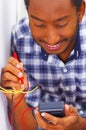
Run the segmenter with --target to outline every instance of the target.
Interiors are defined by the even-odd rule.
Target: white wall
[[[17,21],[22,17],[25,15],[26,15],[26,9],[25,11],[24,1],[22,0],[0,0],[0,70],[1,72],[1,68],[7,63],[7,60],[10,54],[10,39],[11,29],[12,27],[16,22]]]
[[[1,10],[0,13],[1,13],[0,16],[0,54],[1,52],[0,57],[0,71],[2,67],[2,66],[5,65],[6,61],[7,62],[8,55],[9,57],[10,43],[10,33],[12,25],[14,25],[16,22],[16,9],[15,0],[4,0],[0,1]]]
[[[26,15],[26,12],[23,0],[0,0],[0,72],[1,74],[1,70],[3,66],[7,63],[7,60],[10,54],[10,41],[11,29],[12,27],[16,22],[18,20],[25,15]],[[12,130],[8,119],[7,105],[7,101],[6,98],[3,93],[0,93],[0,130]]]
[[[27,15],[26,6],[25,8],[24,0],[16,0],[16,6],[17,8],[16,13],[17,13],[16,17],[17,15],[16,19],[17,21],[21,19],[23,16]]]

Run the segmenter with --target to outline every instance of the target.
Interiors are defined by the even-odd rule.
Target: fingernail
[[[37,110],[35,108],[34,113],[37,114]]]
[[[19,80],[20,85],[21,84],[21,80]]]
[[[23,63],[21,62],[20,61],[20,66],[23,67]]]
[[[66,111],[67,110],[69,110],[69,105],[65,104]]]
[[[17,68],[19,69],[20,68],[20,64],[17,64],[16,67]]]
[[[25,88],[24,84],[21,84],[21,88],[24,89],[25,89]]]
[[[19,79],[20,78],[23,76],[22,72],[19,72],[18,75]]]
[[[53,122],[54,125],[58,124],[56,123],[58,122]]]
[[[45,113],[41,113],[41,116],[44,117],[47,115]]]

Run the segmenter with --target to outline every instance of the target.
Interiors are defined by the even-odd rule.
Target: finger
[[[47,127],[47,123],[46,122],[41,116],[38,110],[38,108],[36,108],[35,111],[35,116],[39,127],[45,129]]]
[[[68,116],[70,113],[70,106],[67,104],[66,103],[64,107],[65,109],[65,116]]]
[[[19,61],[13,57],[11,57],[8,59],[8,63],[13,64],[11,65],[15,66],[20,63],[19,62]]]
[[[78,112],[76,108],[71,105],[69,105],[65,104],[65,114],[66,116],[73,115],[78,115]]]
[[[74,115],[71,115],[67,117],[59,118],[53,116],[47,113],[41,113],[42,117],[43,117],[53,124],[56,125],[60,125],[64,127],[69,126],[72,124],[72,125],[76,123],[78,119],[78,116]]]
[[[20,65],[19,68],[24,74],[23,64],[21,61],[19,64]]]
[[[13,82],[9,80],[8,81],[4,81],[4,86],[2,83],[2,87],[6,89],[12,88],[14,90],[20,90],[21,89],[21,85],[17,83]]]
[[[76,108],[72,105],[70,105],[70,111],[71,115],[74,114],[74,115],[78,115],[78,112]]]
[[[64,120],[64,124],[65,128],[72,126],[78,123],[79,121],[79,116],[75,115],[73,115],[66,117]]]
[[[23,63],[18,61],[18,60],[13,57],[11,57],[8,59],[8,63],[12,65],[21,71],[24,72],[23,69]]]
[[[55,125],[57,124],[52,124],[49,122],[47,121],[49,120],[44,120],[46,119],[42,118],[38,110],[38,107],[35,111],[36,121],[37,119],[38,124],[40,127],[41,128],[45,130],[64,130],[63,126],[59,124]]]
[[[11,63],[12,60],[13,60],[12,65],[15,66],[20,72],[17,72],[18,74],[19,81],[22,85],[23,88],[25,85],[22,84],[25,84],[25,80],[24,80],[24,69],[23,69],[23,63],[22,62],[18,62],[18,60],[16,60],[15,58],[11,57],[8,62]],[[23,74],[21,75],[21,74]],[[14,59],[14,60],[13,59]]]
[[[19,83],[19,79],[14,75],[8,72],[4,73],[3,74],[3,75],[1,79],[2,82],[9,80],[15,82],[15,83]]]
[[[28,78],[27,80],[27,76],[24,72],[24,85],[25,89],[28,89],[29,87]]]
[[[66,117],[64,119],[64,123],[66,127],[72,125],[74,125],[79,119],[78,112],[76,108],[74,107],[72,106],[74,105],[69,105],[65,104],[65,113]]]
[[[12,70],[10,66],[10,73],[7,68],[6,70],[8,71],[2,71],[5,73],[2,73],[1,80],[1,81],[4,87],[4,81],[10,80],[10,81],[14,82],[19,83],[19,79],[23,76],[22,72],[18,72],[17,69],[14,68],[14,72],[12,74]],[[17,72],[16,73],[16,71],[17,71]],[[14,73],[16,74],[13,74]]]
[[[41,113],[41,116],[46,119],[51,123],[55,125],[58,124],[63,125],[63,119],[61,118],[56,117],[47,113]]]
[[[1,84],[3,87],[6,87],[7,86],[7,87],[11,87],[12,89],[20,90],[20,89],[25,88],[25,86],[26,84],[21,84],[21,80],[19,80],[20,79],[8,72],[4,73],[3,76],[1,77]],[[26,87],[27,87],[27,86]]]
[[[10,64],[8,64],[2,69],[2,73],[1,73],[3,76],[3,73],[8,72],[14,75],[19,78],[23,77],[23,73],[18,69]]]
[[[23,64],[13,57],[10,57],[8,60],[8,64],[12,65],[13,66],[18,69],[22,69],[21,70],[23,69]]]

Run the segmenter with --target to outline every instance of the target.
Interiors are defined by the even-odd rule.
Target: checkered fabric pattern
[[[38,89],[32,93],[25,96],[26,101],[30,106],[34,107],[38,106],[39,102],[42,101],[46,102],[49,101],[64,101],[65,103],[72,104],[77,108],[79,113],[82,117],[86,117],[86,21],[85,16],[83,20],[79,25],[79,33],[77,37],[76,46],[69,56],[68,60],[65,64],[59,59],[57,55],[48,55],[34,40],[31,34],[31,31],[29,26],[29,22],[28,18],[24,18],[13,27],[11,39],[11,43],[12,51],[14,50],[16,51],[21,62],[23,62],[25,72],[27,73],[28,80],[30,84],[30,90],[32,90],[36,85],[40,85]]]

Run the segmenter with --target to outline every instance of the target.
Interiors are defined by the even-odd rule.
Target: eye
[[[36,27],[40,28],[44,28],[46,26],[43,24],[34,24]]]
[[[69,23],[65,22],[61,22],[61,23],[56,24],[56,27],[64,27]]]

